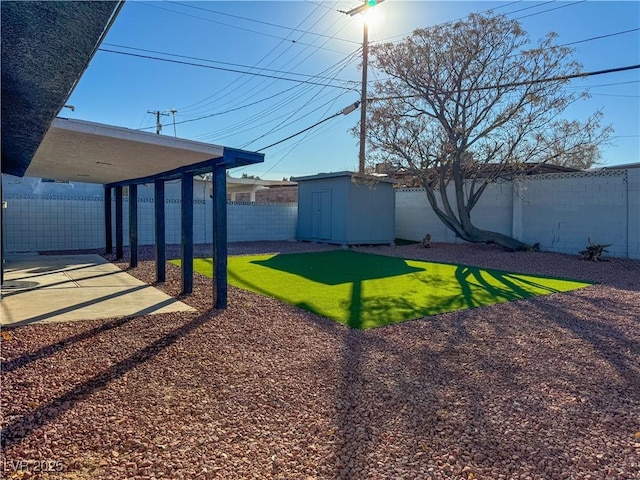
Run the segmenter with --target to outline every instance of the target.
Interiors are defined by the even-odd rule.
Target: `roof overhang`
[[[177,178],[185,171],[195,174],[210,172],[215,165],[230,168],[264,162],[264,155],[220,146],[129,129],[86,121],[56,118],[45,136],[27,170],[25,175],[63,181],[70,181],[105,184],[113,186],[152,182],[157,179],[167,180]]]
[[[2,60],[1,129],[2,172],[23,177],[37,149],[55,117],[61,110],[112,24],[124,1],[0,1],[1,15],[1,56]]]

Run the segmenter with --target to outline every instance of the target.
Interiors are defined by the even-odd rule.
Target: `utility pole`
[[[148,113],[151,114],[156,115],[156,134],[160,134],[162,130],[161,116],[169,116],[170,114],[166,112],[163,112],[158,110],[154,111],[148,110],[147,114]]]
[[[172,108],[170,111],[173,117],[173,121],[174,137],[177,137],[176,129],[175,116],[176,112],[177,114],[177,110],[176,108]]]
[[[368,60],[368,25],[365,20],[363,30],[363,51],[362,74],[362,87],[360,126],[359,151],[359,174],[364,174],[365,168],[365,156],[366,134],[366,121],[367,99],[367,82]]]
[[[363,49],[361,98],[360,107],[361,111],[360,124],[359,153],[359,173],[364,175],[365,165],[366,131],[367,84],[368,58],[368,24],[366,20],[363,23]],[[385,0],[364,0],[363,4],[346,12],[340,11],[352,17],[358,14],[362,13],[366,10],[383,2]]]

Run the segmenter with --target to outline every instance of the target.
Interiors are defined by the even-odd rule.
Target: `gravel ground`
[[[181,313],[51,325],[30,325],[7,331],[2,341],[2,382],[3,468],[6,478],[27,478],[13,471],[17,461],[49,460],[60,462],[63,473],[33,473],[32,478],[106,479],[566,479],[640,479],[640,262],[618,259],[600,263],[586,262],[571,256],[547,253],[507,253],[491,246],[435,244],[430,250],[417,246],[360,248],[368,252],[589,280],[597,284],[575,291],[436,316],[367,331],[355,331],[271,299],[230,287],[228,310],[211,310],[211,281],[196,274],[193,294],[182,300],[200,309],[198,314]],[[230,253],[286,252],[333,248],[314,244],[265,242],[230,245]],[[149,283],[154,282],[153,250],[143,249],[139,266],[128,272]],[[159,287],[173,296],[179,293],[180,269],[168,264],[167,283]],[[209,246],[195,252],[208,256]]]

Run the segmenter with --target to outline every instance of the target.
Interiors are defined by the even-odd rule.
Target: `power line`
[[[586,0],[580,0],[575,2],[563,5],[549,9],[525,15],[519,17],[515,17],[516,21],[517,20],[534,16],[556,10],[576,5],[582,3],[586,2]]]
[[[305,84],[327,86],[348,90],[353,90],[352,88],[336,85],[331,85],[323,84],[306,80],[293,79],[279,76],[250,72],[228,68],[183,61],[169,59],[127,52],[123,52],[114,50],[99,48],[99,51],[123,55],[166,62],[171,63],[191,66],[216,70],[262,77],[294,82]],[[348,81],[337,80],[342,82],[346,82]]]
[[[256,150],[256,152],[260,152],[267,149],[277,145],[297,136],[322,124],[338,116],[342,115],[346,115],[356,110],[359,106],[360,102],[355,102],[355,103],[336,113],[306,128],[283,139],[279,141],[273,143],[269,145]]]
[[[560,47],[573,45],[590,41],[595,40],[607,38],[619,35],[624,34],[635,32],[640,30],[640,28],[635,28],[627,30],[598,36],[576,41],[563,44],[559,45]]]
[[[590,72],[586,72],[569,75],[558,76],[540,79],[502,84],[490,86],[478,87],[471,90],[485,90],[514,87],[543,83],[561,81],[579,78],[583,78],[613,73],[638,69],[640,68],[640,64],[628,66],[608,69]],[[367,99],[369,101],[374,101],[389,100],[409,98],[418,98],[422,95],[406,95],[402,96],[397,96],[373,98]],[[462,91],[468,91],[471,89],[463,89]],[[445,93],[452,93],[450,92],[442,92]]]
[[[516,4],[521,2],[521,0],[517,0],[512,2],[499,6],[495,8],[482,11],[477,13],[479,14],[488,13],[501,8],[505,8],[511,5]],[[460,20],[467,18],[466,16],[464,17],[460,17],[456,19],[444,22],[428,27],[429,28],[451,24]],[[406,33],[391,36],[373,43],[385,42],[394,38],[407,36],[411,34],[411,31]],[[547,4],[556,0],[550,0]],[[535,8],[533,7],[526,7],[529,8]]]
[[[515,20],[538,15],[562,8],[564,8],[586,2],[586,0],[580,0],[575,2],[557,7],[514,18]],[[502,14],[506,16],[515,13],[543,6],[552,3],[554,3],[558,0],[550,0],[539,4],[530,6]],[[444,22],[427,27],[430,28],[444,26],[464,19],[468,17],[461,17],[457,19]],[[476,13],[480,14],[492,12],[500,8],[504,8],[515,3],[520,3],[516,1],[491,9],[490,9]],[[406,33],[395,35],[379,41],[373,43],[379,43],[399,37],[405,37],[411,34],[413,32],[406,32]]]
[[[308,138],[310,134],[312,135],[311,131],[307,131],[304,136],[298,140],[295,144],[289,147],[287,152],[264,172],[259,176],[264,177],[283,161],[304,141]],[[337,97],[327,108],[323,114],[326,115],[329,110],[332,106],[337,101]],[[323,127],[312,133],[318,133],[316,132],[322,131]]]
[[[295,109],[288,118],[284,120],[270,130],[256,138],[244,144],[241,148],[243,148],[268,135],[284,127],[288,126],[288,124],[283,126],[286,121],[294,117],[299,110]],[[319,95],[323,88],[310,99],[306,102],[308,104]],[[337,71],[335,75],[337,76],[342,70],[348,66],[348,63],[345,63],[340,70]]]
[[[596,40],[607,38],[624,34],[635,32],[640,30],[639,28],[632,29],[610,33],[588,38],[567,43],[563,44],[557,45],[557,47],[563,47],[583,43],[591,41]],[[618,85],[624,83],[634,83],[632,82],[621,82],[623,83],[607,84],[610,85]],[[374,83],[381,80],[370,80],[369,83]],[[387,80],[392,77],[388,77],[382,80]]]
[[[230,17],[240,19],[251,22],[283,29],[290,30],[288,31],[303,33],[336,40],[354,44],[359,44],[360,42],[340,38],[305,30],[285,26],[241,16],[209,9],[201,7],[168,0],[163,0],[168,3],[179,5],[185,7],[199,10]]]
[[[524,11],[536,8],[552,3],[553,3],[557,0],[550,0],[545,2],[538,4],[522,8],[509,12],[505,13],[505,15],[509,15],[523,11]]]
[[[589,85],[588,88],[593,88],[604,87],[613,86],[626,85],[631,84],[640,83],[640,80],[632,80],[634,81],[616,82],[603,84]],[[584,88],[582,87],[576,87],[578,86],[572,87],[570,86],[565,88]]]
[[[134,4],[138,4],[153,8],[164,10],[172,13],[189,17],[216,24],[249,32],[255,34],[290,42],[294,44],[312,46],[312,45],[294,40],[290,40],[282,37],[255,30],[250,29],[209,19],[170,9],[148,3],[138,2],[134,2]],[[323,49],[336,53],[344,53],[339,51],[327,48]]]
[[[598,93],[590,93],[590,95],[595,96],[600,96],[615,97],[634,98],[640,98],[640,95],[628,95],[618,94]]]
[[[222,98],[229,97],[232,92],[239,91],[241,87],[249,83],[252,79],[249,77],[240,83],[240,78],[236,79],[230,83],[226,85],[223,89],[192,105],[186,108],[191,109],[197,106],[201,108],[214,102],[214,98],[221,96],[223,92],[228,91]],[[285,41],[280,41],[277,45],[272,48],[256,63],[256,67],[264,60],[270,56]],[[281,53],[267,63],[266,67],[272,65],[279,58],[292,48],[294,44],[289,44]],[[331,40],[329,39],[317,47],[304,59],[296,64],[293,69],[300,65],[308,58]],[[243,98],[246,98],[251,92],[256,90],[266,82],[262,81],[249,90],[245,90],[241,92]],[[308,19],[310,19],[319,8],[317,7],[297,24],[296,28],[302,27]],[[305,47],[281,67],[282,68],[288,65],[303,52],[310,47]],[[314,27],[317,24],[326,16],[328,11],[318,17],[310,28]],[[325,29],[324,33],[329,32],[332,27],[337,23],[337,21]],[[217,106],[221,107],[229,104],[232,100]],[[273,85],[276,80],[274,80],[268,85]],[[342,29],[334,33],[336,36]],[[235,88],[228,90],[235,84]],[[326,71],[328,71],[333,67],[329,67]],[[289,38],[291,34],[286,37]]]
[[[309,116],[326,105],[335,103],[339,98],[347,94],[343,93],[338,96],[333,98],[303,115],[295,116],[301,112],[298,108],[291,109],[291,111],[279,118],[286,117],[281,122],[274,126],[266,132],[251,140],[241,145],[240,148],[244,149],[259,140],[270,135],[271,134],[297,123],[302,119]],[[317,97],[320,92],[317,92],[307,104],[308,104]],[[270,121],[265,123],[271,123]]]
[[[140,48],[123,45],[107,43],[105,41],[102,45],[148,53],[192,60],[236,67],[254,69],[261,71],[291,75],[303,76],[304,77],[322,79],[328,79],[335,80],[334,78],[317,75],[305,74],[288,71],[279,70],[234,63],[208,59],[206,58],[196,57],[185,55],[159,51]],[[125,53],[123,52],[114,52],[117,53]],[[152,57],[152,58],[156,59],[156,57]]]
[[[303,91],[294,96],[283,100],[265,110],[256,113],[252,119],[242,121],[242,122],[229,126],[225,129],[221,130],[215,132],[219,139],[226,131],[231,131],[235,133],[240,133],[238,129],[251,123],[255,122],[255,119],[261,119],[270,114],[282,106],[289,103],[293,102],[307,92]],[[345,64],[340,69],[336,71],[335,75],[339,74],[344,68],[354,61],[357,51],[350,54],[351,60],[348,57],[338,62],[334,65],[324,70],[323,73],[327,72],[333,69],[340,67],[340,64]],[[187,121],[195,121],[211,117],[218,114],[210,114]],[[202,138],[214,136],[214,132],[210,132],[200,137]],[[299,84],[280,93],[284,93],[300,86]],[[304,89],[308,90],[313,87],[307,85]],[[289,115],[290,111],[286,113],[279,118]],[[270,122],[266,122],[262,124],[267,124]],[[217,112],[220,113],[228,113],[226,112]],[[275,96],[274,94],[271,98]]]

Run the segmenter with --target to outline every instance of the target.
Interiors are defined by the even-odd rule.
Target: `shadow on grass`
[[[300,254],[284,254],[276,255],[266,260],[256,260],[251,263],[287,273],[300,276],[312,281],[328,285],[338,285],[346,283],[355,283],[374,279],[387,278],[425,271],[424,268],[410,267],[403,258],[361,253],[344,250],[337,250],[329,252],[316,252]]]
[[[263,259],[248,259],[241,265],[254,265],[285,273],[293,277],[271,276],[267,270],[246,269],[242,266],[236,272],[233,267],[229,269],[229,277],[235,285],[282,301],[357,329],[367,329],[458,310],[475,308],[569,290],[588,283],[578,283],[564,287],[554,283],[565,279],[519,274],[464,265],[424,263],[425,267],[410,265],[403,258],[340,250],[300,254],[282,254]],[[342,290],[319,290],[307,295],[295,286],[296,277],[330,287],[338,287]],[[393,289],[381,284],[373,285],[365,282],[405,276]],[[207,265],[203,273],[211,272],[210,259],[199,259]]]

